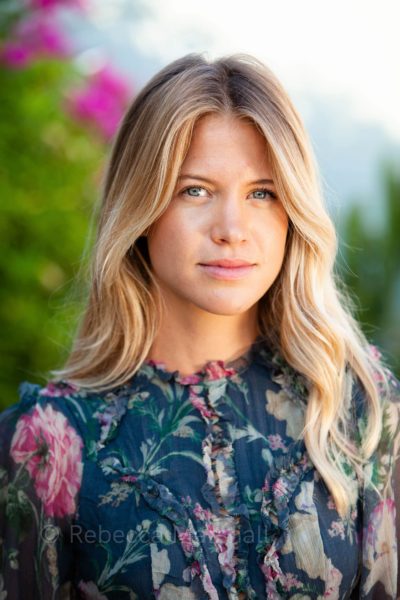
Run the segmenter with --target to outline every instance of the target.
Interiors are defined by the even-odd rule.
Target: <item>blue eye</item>
[[[259,200],[276,199],[277,195],[273,192],[265,188],[261,188],[255,190],[251,193],[255,195],[255,199]],[[190,186],[182,190],[181,194],[186,194],[192,197],[203,197],[202,191],[207,193],[206,189],[200,186]]]
[[[187,188],[185,188],[182,192],[183,194],[187,193],[189,196],[196,197],[200,197],[200,193],[195,193],[193,194],[189,193],[189,191],[193,190],[197,190],[197,192],[199,192],[199,190],[203,190],[205,189],[199,186],[191,186]]]
[[[265,188],[262,188],[260,189],[255,190],[251,193],[256,194],[257,194],[256,199],[262,200],[267,199],[266,193],[267,194],[268,194],[272,200],[277,198],[277,195],[273,192]]]

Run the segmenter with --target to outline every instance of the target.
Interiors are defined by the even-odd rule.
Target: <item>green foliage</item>
[[[16,70],[0,69],[0,104],[2,108],[0,135],[2,218],[0,224],[0,234],[4,249],[0,257],[1,290],[0,295],[1,358],[0,407],[8,406],[17,399],[17,384],[25,379],[42,383],[48,370],[60,366],[65,357],[79,307],[71,301],[65,306],[65,299],[71,297],[73,279],[77,273],[89,226],[93,203],[97,199],[99,173],[105,149],[102,140],[75,123],[62,109],[64,90],[73,85],[76,75],[71,65],[57,61],[40,61],[27,68]]]
[[[379,345],[392,366],[398,374],[400,370],[400,171],[387,163],[382,170],[382,176],[385,223],[383,229],[370,230],[363,214],[363,208],[356,204],[350,209],[341,232],[342,243],[340,248],[338,265],[340,275],[357,299],[358,311],[357,316],[369,340]]]

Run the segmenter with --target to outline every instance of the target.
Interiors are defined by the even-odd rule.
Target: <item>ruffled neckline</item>
[[[210,384],[228,379],[233,379],[238,375],[242,373],[256,360],[264,363],[266,356],[271,356],[271,352],[265,340],[262,336],[258,336],[248,349],[240,356],[230,361],[215,359],[207,361],[203,367],[194,373],[187,375],[181,375],[180,370],[168,370],[164,362],[148,359],[143,362],[137,374],[146,376],[150,378],[157,377],[165,382],[174,381],[182,385]]]

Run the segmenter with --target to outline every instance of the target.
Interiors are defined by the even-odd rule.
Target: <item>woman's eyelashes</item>
[[[260,197],[255,198],[258,199],[265,199],[267,198],[266,194],[272,199],[277,199],[277,197],[276,193],[266,188],[262,188],[255,190],[250,193],[256,194],[260,193],[264,194],[264,196],[260,198]]]
[[[251,194],[258,194],[253,197],[257,200],[276,199],[277,197],[276,193],[266,188],[259,188],[252,191]],[[205,195],[200,193],[202,191],[206,193],[206,195],[209,193],[204,187],[200,186],[188,186],[180,192],[182,195],[186,194],[192,197],[204,197]],[[194,190],[195,194],[189,193]]]
[[[194,190],[196,190],[198,193],[200,189],[208,193],[206,189],[202,187],[198,186],[189,186],[182,190],[181,194],[186,194],[190,196],[196,197],[200,197],[200,193],[190,194],[189,191]]]

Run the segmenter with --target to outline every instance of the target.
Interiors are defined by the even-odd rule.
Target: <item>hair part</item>
[[[90,266],[88,296],[69,356],[63,368],[51,372],[53,376],[91,390],[107,390],[132,378],[148,355],[160,325],[163,311],[163,299],[151,269],[146,246],[146,234],[168,206],[173,195],[180,169],[189,148],[196,121],[208,114],[227,114],[252,122],[266,139],[266,150],[278,196],[289,216],[289,228],[283,265],[277,278],[259,303],[259,331],[270,346],[278,351],[291,367],[306,377],[309,389],[303,434],[309,455],[330,491],[341,514],[348,512],[356,497],[354,480],[348,473],[348,463],[361,478],[363,465],[376,448],[381,432],[381,407],[376,378],[386,381],[385,369],[369,350],[369,345],[355,318],[353,301],[335,272],[337,241],[335,229],[325,207],[315,157],[302,121],[284,88],[270,69],[251,55],[237,54],[209,61],[200,54],[192,53],[172,62],[155,75],[134,99],[121,124],[113,146],[103,186],[97,234]],[[353,444],[348,428],[354,384],[357,377],[365,392],[369,418],[360,453]]]

